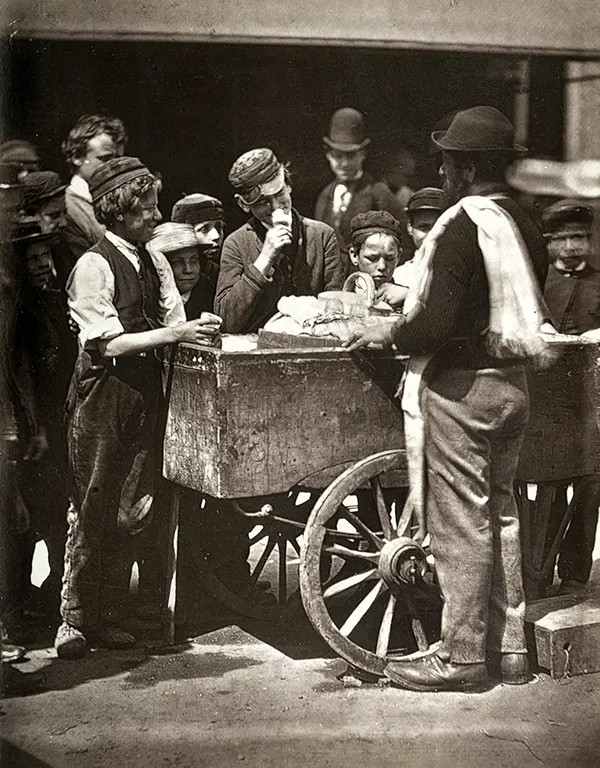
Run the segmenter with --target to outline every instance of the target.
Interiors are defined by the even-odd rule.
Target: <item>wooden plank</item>
[[[563,596],[534,601],[528,604],[526,618],[528,629],[533,631],[538,664],[549,671],[554,680],[565,676],[585,674],[600,671],[600,596],[598,592],[586,591],[580,594]]]

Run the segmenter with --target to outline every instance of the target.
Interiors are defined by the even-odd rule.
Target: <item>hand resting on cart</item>
[[[208,312],[203,312],[200,318],[173,326],[165,327],[134,333],[123,333],[111,339],[98,341],[98,346],[101,354],[105,357],[120,357],[153,350],[166,345],[181,342],[212,345],[213,341],[219,332],[222,321],[220,317]]]
[[[370,347],[387,349],[392,347],[394,342],[393,331],[395,325],[388,322],[367,326],[361,331],[356,333],[350,338],[341,345],[351,351],[366,347]],[[403,316],[399,316],[398,322],[403,321]]]

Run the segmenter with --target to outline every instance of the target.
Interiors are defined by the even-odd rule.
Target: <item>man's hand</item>
[[[286,246],[291,244],[292,240],[290,228],[282,224],[277,224],[267,231],[261,254],[265,259],[272,266],[276,264],[281,256],[281,252]]]
[[[394,343],[392,330],[394,326],[388,322],[366,327],[362,332],[356,334],[348,340],[344,342],[342,346],[352,351],[369,346],[373,346],[386,349],[391,347]]]
[[[408,288],[404,286],[396,285],[392,283],[385,283],[377,290],[376,299],[384,301],[392,307],[396,307],[403,304],[408,292]]]
[[[23,461],[33,461],[37,462],[48,449],[48,443],[45,432],[42,430],[39,434],[30,436],[28,441],[26,450],[23,456]]]
[[[179,335],[179,341],[183,342],[199,344],[210,344],[220,329],[222,321],[220,317],[208,312],[203,312],[199,319],[190,321],[176,327]]]

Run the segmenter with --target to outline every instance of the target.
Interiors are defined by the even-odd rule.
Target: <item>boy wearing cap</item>
[[[68,429],[72,492],[61,605],[62,622],[54,643],[60,658],[78,658],[86,653],[88,637],[107,648],[129,648],[137,641],[121,628],[132,563],[132,532],[141,531],[149,522],[153,504],[154,454],[161,436],[156,433],[162,401],[161,362],[156,352],[166,345],[182,341],[205,344],[218,330],[218,319],[208,315],[187,323],[169,264],[160,253],[151,256],[145,247],[161,217],[158,207],[158,181],[137,158],[120,157],[100,165],[89,180],[97,220],[107,228],[104,238],[79,258],[67,285],[70,314],[79,327],[79,352],[68,399]]]
[[[224,213],[221,201],[211,196],[200,193],[195,193],[186,196],[176,202],[172,210],[171,220],[176,223],[185,223],[191,225],[203,252],[203,271],[216,283],[218,275],[221,252],[224,236]]]
[[[250,150],[236,160],[229,173],[229,179],[236,193],[235,198],[241,209],[252,216],[248,222],[226,238],[223,248],[214,309],[223,319],[223,329],[230,333],[249,333],[257,331],[276,311],[277,302],[283,295],[316,295],[322,291],[342,288],[346,269],[340,257],[334,230],[327,224],[303,217],[292,207],[291,188],[287,171],[269,148]]]
[[[352,239],[349,254],[350,260],[357,271],[370,275],[374,282],[378,297],[386,301],[386,291],[389,285],[393,288],[393,275],[402,251],[402,228],[400,223],[390,214],[386,211],[371,211],[357,215],[353,218],[350,225]]]
[[[120,119],[98,115],[84,115],[77,122],[62,145],[62,150],[68,165],[73,174],[65,195],[67,219],[65,238],[75,260],[103,237],[105,229],[95,216],[89,185],[90,177],[100,165],[115,157],[122,156],[127,139],[125,127]]]
[[[320,192],[315,209],[315,218],[328,224],[334,228],[341,252],[346,260],[351,241],[350,222],[356,214],[373,210],[386,210],[405,225],[405,217],[401,205],[385,182],[376,180],[364,168],[371,140],[367,137],[363,114],[352,108],[343,108],[336,111],[331,118],[328,136],[323,137],[326,157],[335,178]]]
[[[64,421],[64,405],[77,353],[76,339],[69,329],[64,289],[56,283],[52,247],[57,235],[51,232],[43,232],[39,224],[34,221],[19,225],[13,238],[15,257],[23,273],[21,304],[18,323],[17,340],[25,348],[30,361],[34,390],[40,423],[48,449],[35,461],[22,461],[19,466],[19,488],[31,516],[29,547],[25,555],[27,569],[23,573],[30,573],[34,547],[37,540],[44,539],[47,545],[50,573],[39,591],[40,608],[49,613],[57,612],[63,564],[68,501],[67,486],[67,448]]]
[[[600,272],[590,263],[594,255],[592,251],[592,229],[594,210],[588,205],[575,199],[563,199],[546,208],[542,215],[542,226],[547,243],[550,262],[544,294],[555,328],[561,333],[584,336],[600,340]],[[600,501],[600,484],[580,477],[573,482],[573,489],[578,498],[569,526],[562,543],[558,560],[558,573],[561,580],[560,593],[574,592],[584,587],[590,576]],[[566,512],[568,483],[557,489],[546,541],[551,544]]]

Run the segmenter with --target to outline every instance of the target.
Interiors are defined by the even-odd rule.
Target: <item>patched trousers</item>
[[[473,370],[449,368],[437,371],[422,393],[422,407],[426,422],[426,451],[428,485],[427,516],[437,574],[444,599],[440,656],[454,663],[480,663],[486,660],[486,651],[522,653],[526,651],[524,628],[525,602],[522,579],[519,517],[513,487],[520,449],[529,414],[529,402],[525,368],[519,364]]]

